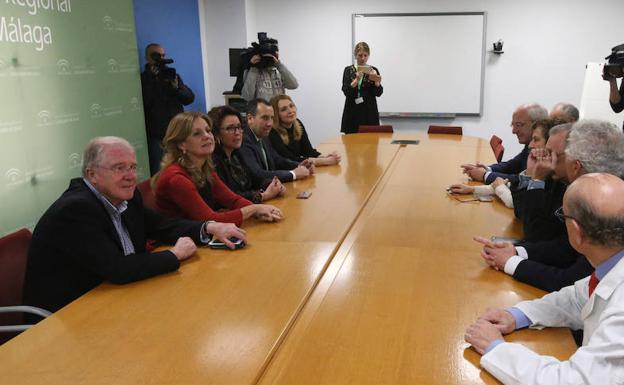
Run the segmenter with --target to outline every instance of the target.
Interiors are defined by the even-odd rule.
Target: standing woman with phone
[[[343,75],[342,90],[346,97],[342,119],[341,132],[346,133],[357,133],[360,125],[379,125],[379,115],[376,98],[382,95],[383,89],[379,70],[375,67],[367,64],[370,53],[370,49],[367,43],[363,42],[358,42],[354,49],[354,55],[356,60],[356,64],[348,66],[344,69]]]

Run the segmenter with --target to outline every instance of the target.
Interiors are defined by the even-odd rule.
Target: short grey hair
[[[600,120],[589,119],[579,121],[573,124],[568,138],[565,152],[568,159],[577,160],[581,162],[584,173],[607,173],[620,177],[624,177],[624,133],[612,123]]]
[[[607,247],[620,247],[624,246],[624,216],[620,215],[612,216],[608,216],[599,213],[592,207],[591,203],[587,197],[577,193],[571,196],[568,201],[568,211],[567,215],[574,218],[580,226],[587,237],[595,244]]]
[[[562,103],[557,103],[553,108],[553,110],[560,108],[563,113],[563,119],[568,122],[575,122],[579,120],[579,112],[578,108],[573,105],[573,104],[561,102]]]
[[[522,107],[526,108],[527,112],[532,123],[535,123],[536,121],[543,120],[547,118],[548,118],[548,112],[545,108],[540,105],[536,103],[531,103],[533,104],[527,104]]]
[[[103,156],[103,151],[106,146],[118,144],[126,146],[134,152],[133,146],[125,139],[113,136],[107,136],[103,137],[98,137],[94,138],[88,142],[85,148],[83,156],[82,175],[86,178],[87,170],[98,166],[101,164]]]

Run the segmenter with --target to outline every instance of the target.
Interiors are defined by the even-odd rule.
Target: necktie
[[[589,282],[589,296],[590,298],[595,289],[599,281],[594,272],[591,276]]]
[[[264,145],[261,139],[258,141],[261,151],[263,159],[265,170],[269,170],[268,163],[268,161],[266,151],[264,147]]]

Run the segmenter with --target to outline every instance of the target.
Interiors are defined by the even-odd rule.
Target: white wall
[[[506,149],[506,158],[514,155],[522,149],[509,127],[512,110],[519,104],[536,101],[549,108],[558,101],[580,102],[586,62],[601,62],[613,46],[624,42],[620,17],[624,14],[624,0],[549,0],[502,1],[498,0],[343,0],[296,1],[292,0],[245,0],[246,10],[237,15],[226,13],[229,20],[225,21],[223,1],[208,0],[207,14],[220,25],[213,40],[222,39],[234,33],[233,29],[238,28],[246,34],[248,40],[254,38],[257,31],[267,31],[270,36],[279,39],[281,58],[299,80],[300,88],[290,92],[299,108],[299,116],[304,122],[314,144],[339,134],[344,97],[341,92],[342,69],[351,63],[351,13],[398,12],[442,12],[487,11],[486,41],[489,49],[491,43],[501,38],[505,41],[505,53],[499,56],[487,53],[486,61],[483,116],[443,121],[464,126],[464,134],[488,138],[494,133],[503,138]],[[396,130],[424,129],[430,121],[411,119],[386,121],[394,125]],[[222,92],[213,88],[218,84],[216,68],[209,66],[211,95]],[[371,47],[370,63],[375,64],[375,47]],[[405,37],[405,48],[409,49],[409,36]],[[236,9],[240,11],[240,0],[236,0]],[[449,98],[453,97],[453,89],[448,89]],[[379,68],[382,74],[391,69]],[[224,24],[232,26],[223,29]]]
[[[208,72],[204,74],[208,81],[210,89],[206,91],[206,98],[210,107],[224,104],[223,91],[231,91],[236,79],[229,76],[229,48],[242,48],[247,46],[246,29],[246,0],[199,0],[203,5],[205,25],[205,34],[207,65]]]

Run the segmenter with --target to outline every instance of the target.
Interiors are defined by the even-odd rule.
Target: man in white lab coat
[[[465,339],[482,355],[481,365],[504,384],[595,384],[599,385],[624,384],[624,259],[624,181],[613,175],[595,173],[582,176],[569,186],[564,197],[562,209],[556,214],[565,222],[570,243],[577,251],[584,255],[596,269],[594,274],[558,291],[547,295],[540,299],[522,302],[509,309],[490,309],[466,330]],[[504,342],[502,335],[527,326],[538,329],[546,327],[569,327],[573,329],[584,329],[583,345],[566,361],[561,361],[549,356],[541,356],[519,344]]]

